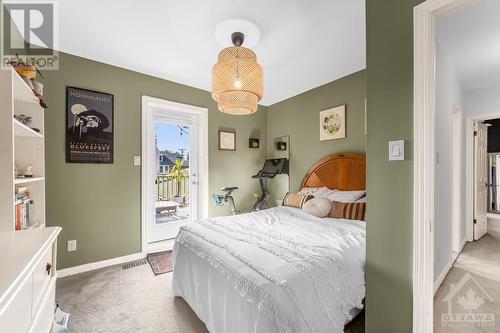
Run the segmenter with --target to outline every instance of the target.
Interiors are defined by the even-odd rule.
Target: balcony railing
[[[184,179],[180,184],[170,179],[167,175],[163,176],[159,175],[156,180],[157,180],[156,185],[156,201],[168,201],[172,200],[172,198],[178,194],[177,188],[179,184],[180,186],[180,196],[187,198],[189,191],[189,178]]]

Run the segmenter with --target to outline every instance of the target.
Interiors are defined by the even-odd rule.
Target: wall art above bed
[[[341,139],[346,137],[346,119],[345,115],[346,105],[341,105],[336,107],[321,111],[319,115],[319,119],[320,141],[330,140],[335,139]]]

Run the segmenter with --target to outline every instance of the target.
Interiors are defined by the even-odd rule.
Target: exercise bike
[[[268,188],[268,180],[275,178],[279,174],[288,174],[288,159],[284,158],[277,158],[275,159],[267,159],[264,164],[263,168],[255,175],[251,177],[259,180],[260,187],[261,189],[261,193],[257,195],[257,199],[251,210],[252,212],[262,210],[267,208],[267,205],[270,195]]]
[[[233,198],[231,194],[236,190],[238,190],[238,187],[225,187],[220,190],[225,193],[223,194],[213,194],[212,197],[214,200],[216,205],[220,207],[224,206],[225,203],[229,203],[232,216],[233,215],[237,215],[240,211],[236,209],[235,203]]]

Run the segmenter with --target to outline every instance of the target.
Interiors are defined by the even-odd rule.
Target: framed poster
[[[235,132],[221,131],[219,131],[219,150],[229,150],[233,151],[236,150],[235,141]]]
[[[114,139],[113,140],[114,124],[113,118],[114,108],[114,99],[113,95],[74,87],[66,87],[66,163],[113,163]]]
[[[320,113],[319,119],[320,141],[335,139],[341,139],[346,137],[346,127],[345,112],[346,106],[342,105],[333,108],[322,111]]]

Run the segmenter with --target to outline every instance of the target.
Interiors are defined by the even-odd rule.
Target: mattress
[[[191,223],[181,228],[174,246],[173,256],[174,260],[173,289],[175,295],[184,299],[212,333],[316,332],[321,333],[343,332],[344,325],[360,310],[365,293],[365,222],[315,217],[295,208],[277,207],[261,211],[227,217],[219,217]]]

